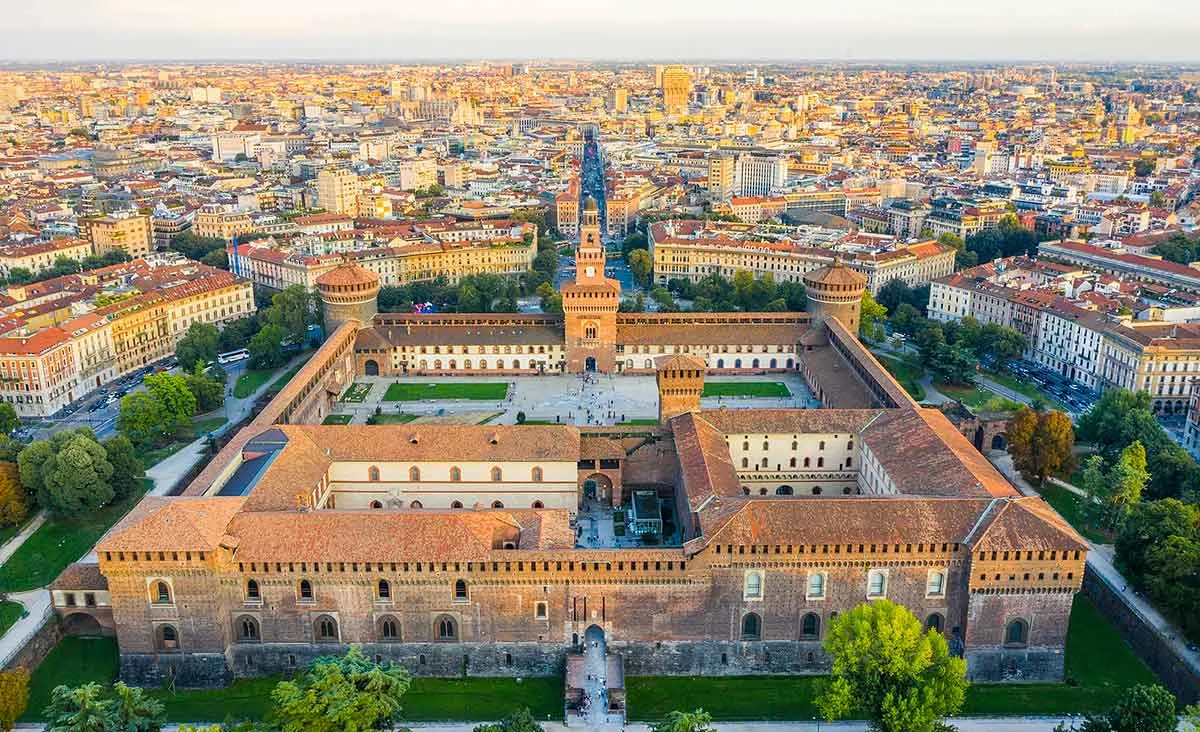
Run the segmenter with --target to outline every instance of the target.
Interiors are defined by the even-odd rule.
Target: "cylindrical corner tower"
[[[355,319],[368,327],[377,311],[377,299],[380,288],[380,278],[376,273],[349,262],[340,265],[318,278],[316,282],[323,305],[326,333],[332,333],[344,322]]]
[[[835,317],[851,332],[857,334],[860,319],[861,301],[868,281],[866,276],[848,267],[838,259],[832,265],[815,270],[804,275],[803,280],[807,291],[808,309],[815,327],[829,317]]]

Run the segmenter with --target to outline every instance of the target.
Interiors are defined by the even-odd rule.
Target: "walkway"
[[[190,443],[146,471],[146,476],[154,481],[154,487],[149,491],[149,495],[161,496],[169,494],[192,468],[207,455],[207,435]],[[227,419],[227,423],[211,434],[219,436],[250,415],[258,398],[267,391],[276,378],[309,357],[312,353],[305,353],[295,357],[282,367],[250,396],[243,398],[233,397],[232,386],[227,385],[227,392],[223,412]],[[240,370],[231,372],[229,379],[233,383]]]
[[[51,611],[50,593],[46,588],[7,594],[8,599],[23,604],[26,613],[0,637],[0,669],[4,668],[11,659],[17,655],[41,628]]]
[[[45,511],[41,511],[16,535],[0,547],[0,565],[3,565],[24,543],[33,533],[45,523],[46,519]]]

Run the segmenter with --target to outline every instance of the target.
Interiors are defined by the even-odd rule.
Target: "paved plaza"
[[[524,412],[527,421],[569,424],[580,426],[608,425],[658,419],[658,395],[654,375],[613,375],[593,373],[582,375],[512,376],[456,376],[358,377],[356,383],[373,385],[362,403],[338,402],[334,413],[353,415],[352,423],[365,423],[378,407],[385,413],[418,415],[424,420],[444,421],[459,416],[461,421],[516,424],[518,413]],[[703,409],[817,408],[819,404],[798,373],[775,374],[766,375],[709,377],[708,382],[775,381],[786,383],[791,397],[713,397],[701,399]],[[452,399],[394,402],[382,401],[388,387],[392,383],[452,383],[457,382],[503,382],[509,385],[507,398],[500,401]]]

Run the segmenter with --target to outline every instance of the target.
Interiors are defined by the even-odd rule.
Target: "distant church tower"
[[[585,201],[580,228],[580,244],[576,258],[576,281],[562,288],[565,334],[567,353],[567,372],[574,373],[597,371],[611,373],[615,371],[616,321],[620,296],[620,283],[605,276],[605,253],[600,231],[598,205],[590,195]]]

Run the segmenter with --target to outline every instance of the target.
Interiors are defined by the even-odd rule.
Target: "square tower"
[[[580,373],[588,371],[613,372],[616,366],[616,316],[619,308],[620,284],[615,280],[605,276],[606,257],[600,232],[598,207],[595,200],[589,196],[585,202],[580,229],[580,244],[576,257],[576,282],[562,287],[568,373]]]

